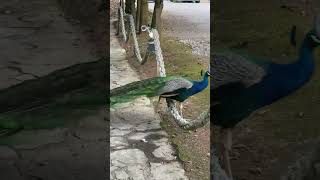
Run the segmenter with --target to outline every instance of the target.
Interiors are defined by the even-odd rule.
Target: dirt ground
[[[265,180],[278,179],[285,177],[284,179],[305,179],[310,175],[309,179],[319,179],[315,175],[315,170],[314,166],[319,160],[309,154],[315,153],[319,144],[320,131],[319,118],[320,117],[319,110],[320,89],[319,82],[319,50],[317,50],[315,56],[317,66],[316,71],[311,81],[294,93],[271,105],[263,108],[254,113],[235,127],[233,133],[233,151],[231,164],[235,180]],[[239,2],[227,0],[225,1],[217,1],[215,11],[215,18],[213,34],[214,38],[213,47],[220,48],[239,48],[257,56],[272,60],[281,63],[286,63],[296,59],[297,49],[291,46],[289,42],[289,33],[292,25],[297,25],[298,29],[297,33],[298,41],[298,46],[303,37],[304,33],[311,29],[312,16],[307,16],[299,9],[281,8],[280,2],[276,0],[261,2],[263,1],[247,0]],[[216,129],[215,140],[218,144],[219,138],[219,134]]]

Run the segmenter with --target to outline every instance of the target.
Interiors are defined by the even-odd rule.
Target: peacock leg
[[[157,103],[156,106],[156,111],[158,111],[159,106],[161,98],[161,97],[160,95]]]
[[[229,152],[231,151],[232,143],[232,129],[228,128],[229,129],[223,129],[223,153],[224,168],[226,172],[226,173],[230,179],[230,180],[234,179],[232,177],[231,165],[230,164]]]
[[[182,118],[183,116],[182,112],[183,110],[183,102],[180,102],[180,112]]]

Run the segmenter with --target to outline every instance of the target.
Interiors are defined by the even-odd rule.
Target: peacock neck
[[[281,76],[282,75],[284,79],[277,77],[276,78],[283,80],[284,84],[286,84],[285,88],[289,91],[291,91],[300,87],[304,85],[311,77],[314,71],[315,64],[314,61],[314,50],[317,45],[316,45],[310,37],[309,32],[305,37],[303,41],[299,50],[299,56],[297,61],[291,64],[285,65],[281,68],[279,69],[280,71]]]
[[[193,81],[193,85],[191,89],[193,94],[197,93],[205,89],[208,85],[208,76],[206,73],[203,77],[202,81]]]
[[[295,63],[298,65],[303,67],[304,68],[311,68],[313,71],[314,64],[314,60],[313,53],[316,46],[316,45],[310,37],[308,33],[304,39],[299,51],[299,57],[297,62]]]

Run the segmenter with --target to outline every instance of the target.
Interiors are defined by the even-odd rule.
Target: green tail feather
[[[158,96],[159,94],[158,93],[161,88],[165,85],[167,81],[177,78],[178,77],[171,76],[169,77],[155,77],[148,79],[143,80],[130,83],[126,85],[116,88],[112,89],[110,93],[110,106],[113,107],[118,104],[120,103],[124,103],[129,102],[139,97],[145,96],[150,97]]]

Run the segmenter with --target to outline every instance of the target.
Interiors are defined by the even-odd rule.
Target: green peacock
[[[163,77],[155,77],[134,82],[128,84],[117,88],[112,89],[110,93],[110,106],[114,107],[121,103],[129,102],[139,97],[143,96],[152,97],[159,96],[159,102],[161,98],[168,98],[176,101],[181,103],[180,110],[182,116],[183,102],[190,97],[204,90],[208,86],[210,73],[211,72],[207,71],[203,74],[201,70],[202,79],[203,80],[199,81],[190,80],[184,77],[173,76]]]

